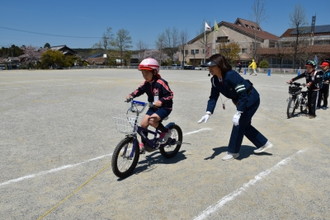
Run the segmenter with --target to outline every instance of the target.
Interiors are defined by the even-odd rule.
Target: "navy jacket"
[[[305,72],[293,78],[292,81],[295,81],[299,79],[304,78],[306,79],[306,83],[312,82],[310,83],[312,83],[310,87],[308,87],[308,90],[312,91],[316,91],[320,89],[322,85],[323,76],[323,72],[319,72],[315,70],[314,70],[312,74]]]
[[[252,84],[249,80],[246,80],[242,77],[234,70],[230,70],[224,74],[222,81],[221,82],[217,76],[213,76],[211,79],[212,88],[211,89],[211,94],[209,98],[207,107],[207,111],[213,113],[218,99],[221,92],[225,97],[232,99],[232,101],[236,105],[237,111],[243,112],[249,107],[259,101],[259,94],[254,88]]]
[[[141,95],[145,93],[147,94],[148,98],[148,102],[154,102],[154,96],[158,95],[159,99],[162,103],[162,107],[170,109],[172,109],[173,103],[173,93],[170,88],[168,84],[168,82],[161,78],[150,82],[145,81],[142,85],[141,85],[132,93],[130,94],[133,98]]]

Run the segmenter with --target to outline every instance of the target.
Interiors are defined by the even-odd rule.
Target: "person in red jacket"
[[[160,138],[161,141],[166,141],[170,134],[167,128],[165,128],[161,122],[163,119],[169,116],[172,110],[173,102],[173,93],[170,88],[167,81],[162,78],[159,73],[159,67],[158,61],[152,58],[146,58],[139,64],[138,68],[142,73],[143,77],[145,80],[138,88],[127,96],[126,99],[127,100],[140,96],[145,93],[147,94],[148,98],[148,102],[153,103],[152,107],[150,107],[143,118],[141,122],[141,127],[146,128],[150,125],[155,128],[161,131]]]
[[[322,86],[320,90],[319,100],[318,103],[318,107],[323,109],[327,109],[328,107],[329,86],[330,76],[330,62],[329,60],[325,60],[321,62],[320,66],[323,72],[323,79]],[[321,102],[323,101],[323,106],[321,106]]]

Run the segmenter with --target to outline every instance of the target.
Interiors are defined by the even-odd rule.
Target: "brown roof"
[[[262,30],[260,26],[255,22],[249,21],[241,18],[237,18],[234,24],[249,28],[256,28],[258,30]]]
[[[313,35],[316,36],[329,35],[330,33],[330,25],[318,25],[314,27],[313,31]],[[280,36],[283,37],[291,37],[296,36],[296,28],[289,28]],[[311,26],[307,26],[305,27],[301,27],[299,28],[301,33],[299,34],[304,35],[310,35],[312,32],[312,28]]]
[[[107,59],[103,57],[99,57],[91,58],[92,57],[86,59],[86,60],[89,64],[94,65],[102,65],[106,64]]]
[[[254,38],[255,34],[258,39],[258,40],[262,41],[267,39],[276,41],[279,40],[279,37],[268,32],[262,30],[260,26],[257,23],[243,19],[239,18],[237,18],[235,22],[236,23],[232,23],[223,21],[217,24],[219,28],[223,25],[243,34],[251,37]],[[201,33],[201,34],[195,37],[195,38],[188,42],[189,43],[195,42],[196,41],[202,37],[204,33]],[[212,30],[214,30],[214,27],[212,27]]]
[[[249,26],[247,22],[243,23],[237,23],[235,24],[227,22],[221,22],[219,26],[222,24],[225,26],[229,27],[243,34],[250,36],[250,37],[254,37],[254,34],[260,40],[265,40],[267,39],[276,41],[279,40],[279,37],[268,32],[264,31],[255,23],[254,22],[250,22],[250,24],[254,24],[257,26],[251,25]]]

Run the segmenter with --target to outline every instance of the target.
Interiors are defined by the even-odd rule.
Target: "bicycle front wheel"
[[[163,156],[167,158],[171,158],[175,156],[178,152],[182,144],[182,141],[183,137],[181,128],[177,125],[176,124],[170,129],[171,131],[171,136],[169,137],[167,142],[166,145],[159,148],[160,152]]]
[[[287,112],[287,117],[289,118],[293,117],[298,106],[297,107],[297,102],[298,100],[296,98],[290,97],[288,101]]]
[[[138,146],[134,147],[134,138],[132,137],[127,137],[120,141],[119,143],[116,147],[113,153],[111,162],[112,168],[113,173],[118,177],[123,178],[125,178],[132,174],[133,171],[137,165],[139,158],[139,154],[140,154]]]

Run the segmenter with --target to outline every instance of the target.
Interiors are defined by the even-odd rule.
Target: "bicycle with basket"
[[[159,137],[161,132],[157,129],[153,130],[144,128],[138,125],[139,116],[147,106],[151,107],[152,103],[147,103],[135,100],[130,100],[130,106],[124,116],[120,117],[114,117],[116,128],[120,133],[125,133],[125,138],[122,139],[115,148],[112,157],[111,164],[113,173],[118,177],[125,178],[132,174],[139,160],[140,152],[140,144],[138,135],[144,143],[144,149],[148,152],[159,150],[162,156],[166,158],[172,158],[177,154],[182,144],[183,137],[181,128],[176,123],[172,122],[168,123],[165,127],[169,129],[170,135],[167,140],[161,140]],[[148,133],[150,138],[149,138],[144,134]]]
[[[289,83],[289,95],[287,109],[287,117],[290,118],[291,118],[297,115],[298,115],[297,112],[298,107],[300,110],[299,114],[300,113],[306,114],[308,112],[307,99],[307,91],[302,91],[303,87],[307,86],[305,85],[307,84],[296,83],[298,82],[291,82],[293,83]]]

